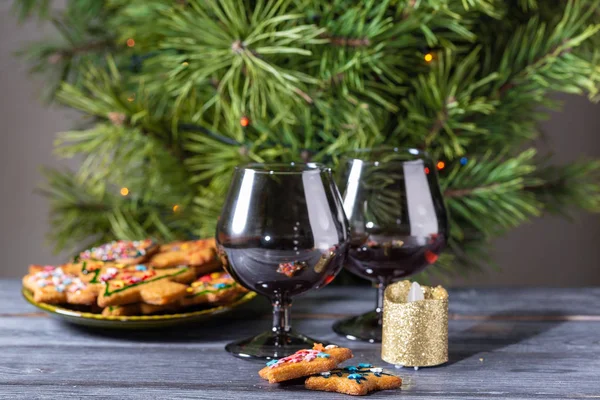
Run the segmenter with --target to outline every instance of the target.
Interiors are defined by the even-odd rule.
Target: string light
[[[240,119],[240,124],[242,127],[246,127],[250,125],[250,121],[248,117],[244,116]]]
[[[122,187],[120,190],[120,194],[123,196],[127,196],[129,193],[129,189],[126,187]]]
[[[127,39],[126,43],[128,47],[134,47],[135,45],[135,40],[132,38],[128,38],[130,39]]]
[[[465,165],[468,163],[468,158],[466,157],[461,157],[460,162],[460,164],[464,166]]]
[[[429,62],[433,61],[433,54],[429,53],[428,53],[424,55],[424,59],[427,63],[431,63]]]
[[[430,169],[427,167],[425,167],[425,173],[428,174],[430,173]]]
[[[439,170],[441,170],[445,168],[445,162],[441,161],[439,161],[436,166],[437,166],[438,171]]]
[[[176,204],[172,207],[174,213],[177,213],[180,209],[180,205]]]

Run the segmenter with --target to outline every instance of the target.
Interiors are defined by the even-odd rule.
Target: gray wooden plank
[[[532,315],[537,316],[546,315],[555,316],[578,315],[600,315],[600,288],[539,288],[520,287],[516,288],[450,288],[450,313],[465,315],[524,316]],[[375,291],[368,287],[339,287],[333,286],[299,296],[294,300],[293,313],[327,313],[349,315],[357,314],[368,311],[374,308]],[[37,310],[27,303],[20,295],[21,285],[19,279],[0,280],[0,314],[28,312]]]
[[[265,319],[252,321],[230,318],[223,318],[169,330],[151,331],[116,331],[81,328],[50,318],[5,317],[0,319],[0,348],[15,346],[31,347],[60,346],[65,347],[82,346],[101,349],[105,347],[133,348],[142,347],[146,348],[166,346],[191,349],[222,349],[227,342],[259,333],[269,328],[269,321]],[[450,321],[449,330],[450,346],[451,352],[461,356],[483,352],[496,351],[523,353],[540,351],[551,352],[583,351],[600,353],[600,322],[534,322],[512,321]],[[304,319],[295,321],[294,327],[299,331],[324,341],[331,342],[358,350],[369,350],[380,347],[368,343],[350,341],[334,333],[330,328],[334,320],[320,319]]]
[[[120,348],[103,348],[100,353],[86,347],[74,346],[68,349],[60,347],[49,347],[43,352],[35,351],[23,352],[23,347],[5,348],[0,354],[0,371],[1,393],[8,387],[29,388],[29,392],[40,393],[59,387],[67,393],[74,387],[104,388],[107,394],[130,394],[137,398],[149,398],[152,392],[170,390],[194,393],[212,393],[212,397],[249,398],[273,398],[292,394],[296,398],[331,398],[326,394],[307,392],[299,384],[271,385],[257,377],[259,364],[226,356],[223,351],[164,347],[141,348],[137,351],[124,351]],[[597,379],[600,361],[597,355],[584,352],[524,353],[519,357],[507,352],[486,353],[481,362],[478,358],[470,358],[446,367],[428,368],[417,371],[404,368],[396,372],[405,379],[402,396],[438,399],[453,396],[467,398],[472,397],[559,399],[599,395],[600,389]],[[361,360],[375,362],[377,357],[373,352],[362,351],[357,353]],[[382,392],[373,396],[374,398],[387,397],[390,393]]]

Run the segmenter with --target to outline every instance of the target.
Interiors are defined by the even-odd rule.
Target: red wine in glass
[[[334,330],[350,339],[356,339],[380,343],[384,290],[388,284],[414,274],[435,263],[446,244],[448,235],[447,215],[433,163],[425,153],[415,149],[381,148],[356,151],[342,160],[340,187],[343,193],[344,209],[349,220],[351,229],[351,242],[346,268],[352,273],[375,283],[378,289],[377,302],[375,310],[362,315],[337,321],[334,325]]]
[[[237,282],[249,289],[268,297],[273,305],[273,329],[253,337],[228,344],[225,349],[238,357],[268,359],[286,356],[305,348],[312,348],[315,340],[292,330],[290,320],[291,297],[304,292],[322,287],[329,283],[343,267],[349,244],[349,230],[340,195],[331,175],[330,169],[315,163],[303,164],[293,163],[289,164],[252,164],[236,168],[218,224],[216,234],[218,251],[227,270]]]

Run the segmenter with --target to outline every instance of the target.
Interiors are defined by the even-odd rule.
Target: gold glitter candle
[[[424,296],[424,300],[407,302],[408,294],[411,287],[411,281],[402,281],[388,286],[385,292],[383,318],[382,347],[382,360],[397,365],[418,367],[439,365],[448,361],[448,293],[443,287],[439,286],[434,288],[422,286]]]

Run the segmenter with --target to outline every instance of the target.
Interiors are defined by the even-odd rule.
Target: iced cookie
[[[103,282],[103,287],[98,297],[98,306],[103,307],[143,302],[155,305],[163,305],[175,302],[184,296],[188,287],[180,282],[188,283],[196,277],[194,271],[186,267],[171,268],[156,270],[143,265],[136,265],[123,268],[111,267],[102,269],[100,274],[95,275]]]
[[[210,272],[219,267],[220,263],[216,257],[215,239],[201,239],[201,240],[182,242],[177,242],[161,246],[160,252],[156,254],[149,260],[148,264],[155,268],[167,268],[180,265],[184,265],[196,267],[198,274]]]
[[[247,292],[245,288],[241,286],[226,272],[212,272],[214,273],[204,275],[193,282],[187,290],[187,295],[180,300],[181,306],[189,306],[209,303],[218,304],[226,303],[232,301],[241,294]]]
[[[157,243],[150,239],[145,240],[133,241],[120,240],[104,244],[90,249],[80,253],[77,261],[84,261],[91,260],[107,262],[113,262],[122,264],[133,265],[142,263],[160,248]]]
[[[74,304],[91,305],[95,304],[98,294],[100,288],[95,285],[90,285],[82,280],[75,274],[67,273],[61,267],[49,266],[31,266],[30,270],[38,272],[32,272],[23,278],[23,285],[28,289],[32,291],[36,302],[42,302],[50,304],[60,304],[67,303]]]
[[[307,376],[331,370],[340,363],[353,357],[351,350],[347,348],[340,348],[334,345],[324,347],[320,344],[315,344],[312,350],[301,350],[287,357],[282,358],[278,360],[272,360],[267,363],[267,366],[259,371],[259,376],[267,380],[271,383],[275,383]]]
[[[402,379],[394,375],[383,372],[383,368],[376,368],[369,364],[360,364],[357,366],[350,366],[343,368],[322,372],[318,375],[309,377],[304,384],[307,389],[342,393],[353,395],[365,395],[369,392],[380,390],[396,389],[400,387],[402,383]]]

